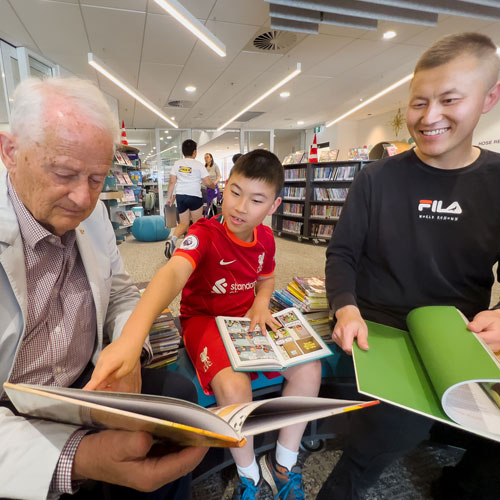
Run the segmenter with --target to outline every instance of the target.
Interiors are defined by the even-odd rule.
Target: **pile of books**
[[[153,358],[151,363],[147,368],[154,368],[172,363],[177,360],[179,346],[181,338],[170,311],[166,310],[156,319],[151,328],[149,337],[153,352]]]
[[[270,303],[270,307],[273,312],[277,312],[289,307],[295,307],[305,314],[305,317],[317,333],[322,337],[325,342],[331,343],[331,336],[330,315],[328,303],[326,295],[325,278],[309,277],[295,277],[288,285],[286,289],[279,289],[274,291]]]

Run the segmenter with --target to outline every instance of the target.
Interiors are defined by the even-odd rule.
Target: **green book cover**
[[[369,350],[365,351],[354,345],[353,352],[358,388],[360,392],[444,422],[464,428],[472,432],[500,441],[500,409],[482,388],[480,384],[500,382],[500,364],[495,355],[471,332],[466,328],[467,322],[459,310],[449,306],[428,306],[412,310],[407,318],[408,332],[367,321]]]

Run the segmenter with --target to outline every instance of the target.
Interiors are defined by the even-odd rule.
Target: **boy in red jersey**
[[[258,325],[265,332],[267,323],[274,330],[277,325],[268,308],[270,297],[274,288],[275,244],[271,229],[262,225],[263,218],[274,213],[281,202],[279,196],[284,180],[283,167],[275,155],[265,150],[255,150],[239,158],[233,168],[225,190],[221,216],[210,219],[202,219],[191,227],[187,236],[167,264],[157,272],[125,326],[120,337],[102,352],[91,380],[86,388],[98,389],[127,374],[136,363],[153,321],[182,289],[181,318],[185,346],[204,390],[213,392],[219,405],[247,402],[253,400],[249,373],[233,371],[215,322],[216,315],[251,317],[250,332]],[[256,499],[263,481],[261,473],[279,498],[295,499],[304,498],[301,471],[296,462],[299,446],[306,423],[286,427],[280,431],[275,454],[271,453],[261,458],[259,467],[254,454],[252,437],[243,448],[231,450],[237,467],[240,480],[234,498]],[[318,360],[289,368],[282,373],[285,379],[283,395],[317,396],[321,380],[321,365]]]

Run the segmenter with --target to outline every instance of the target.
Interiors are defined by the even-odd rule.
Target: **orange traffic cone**
[[[124,121],[122,120],[121,140],[121,144],[126,145],[128,145],[127,136],[126,131],[124,125]]]
[[[309,157],[309,162],[312,163],[316,163],[318,162],[317,145],[317,141],[316,134],[315,132],[313,143],[310,150]]]

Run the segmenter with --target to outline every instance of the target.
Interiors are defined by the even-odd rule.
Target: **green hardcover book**
[[[496,355],[472,332],[466,328],[468,321],[456,308],[448,306],[429,306],[415,309],[407,316],[408,332],[367,321],[369,332],[368,340],[370,349],[365,352],[355,345],[353,351],[358,390],[362,393],[500,442],[500,409],[488,388],[500,381],[500,364]]]

